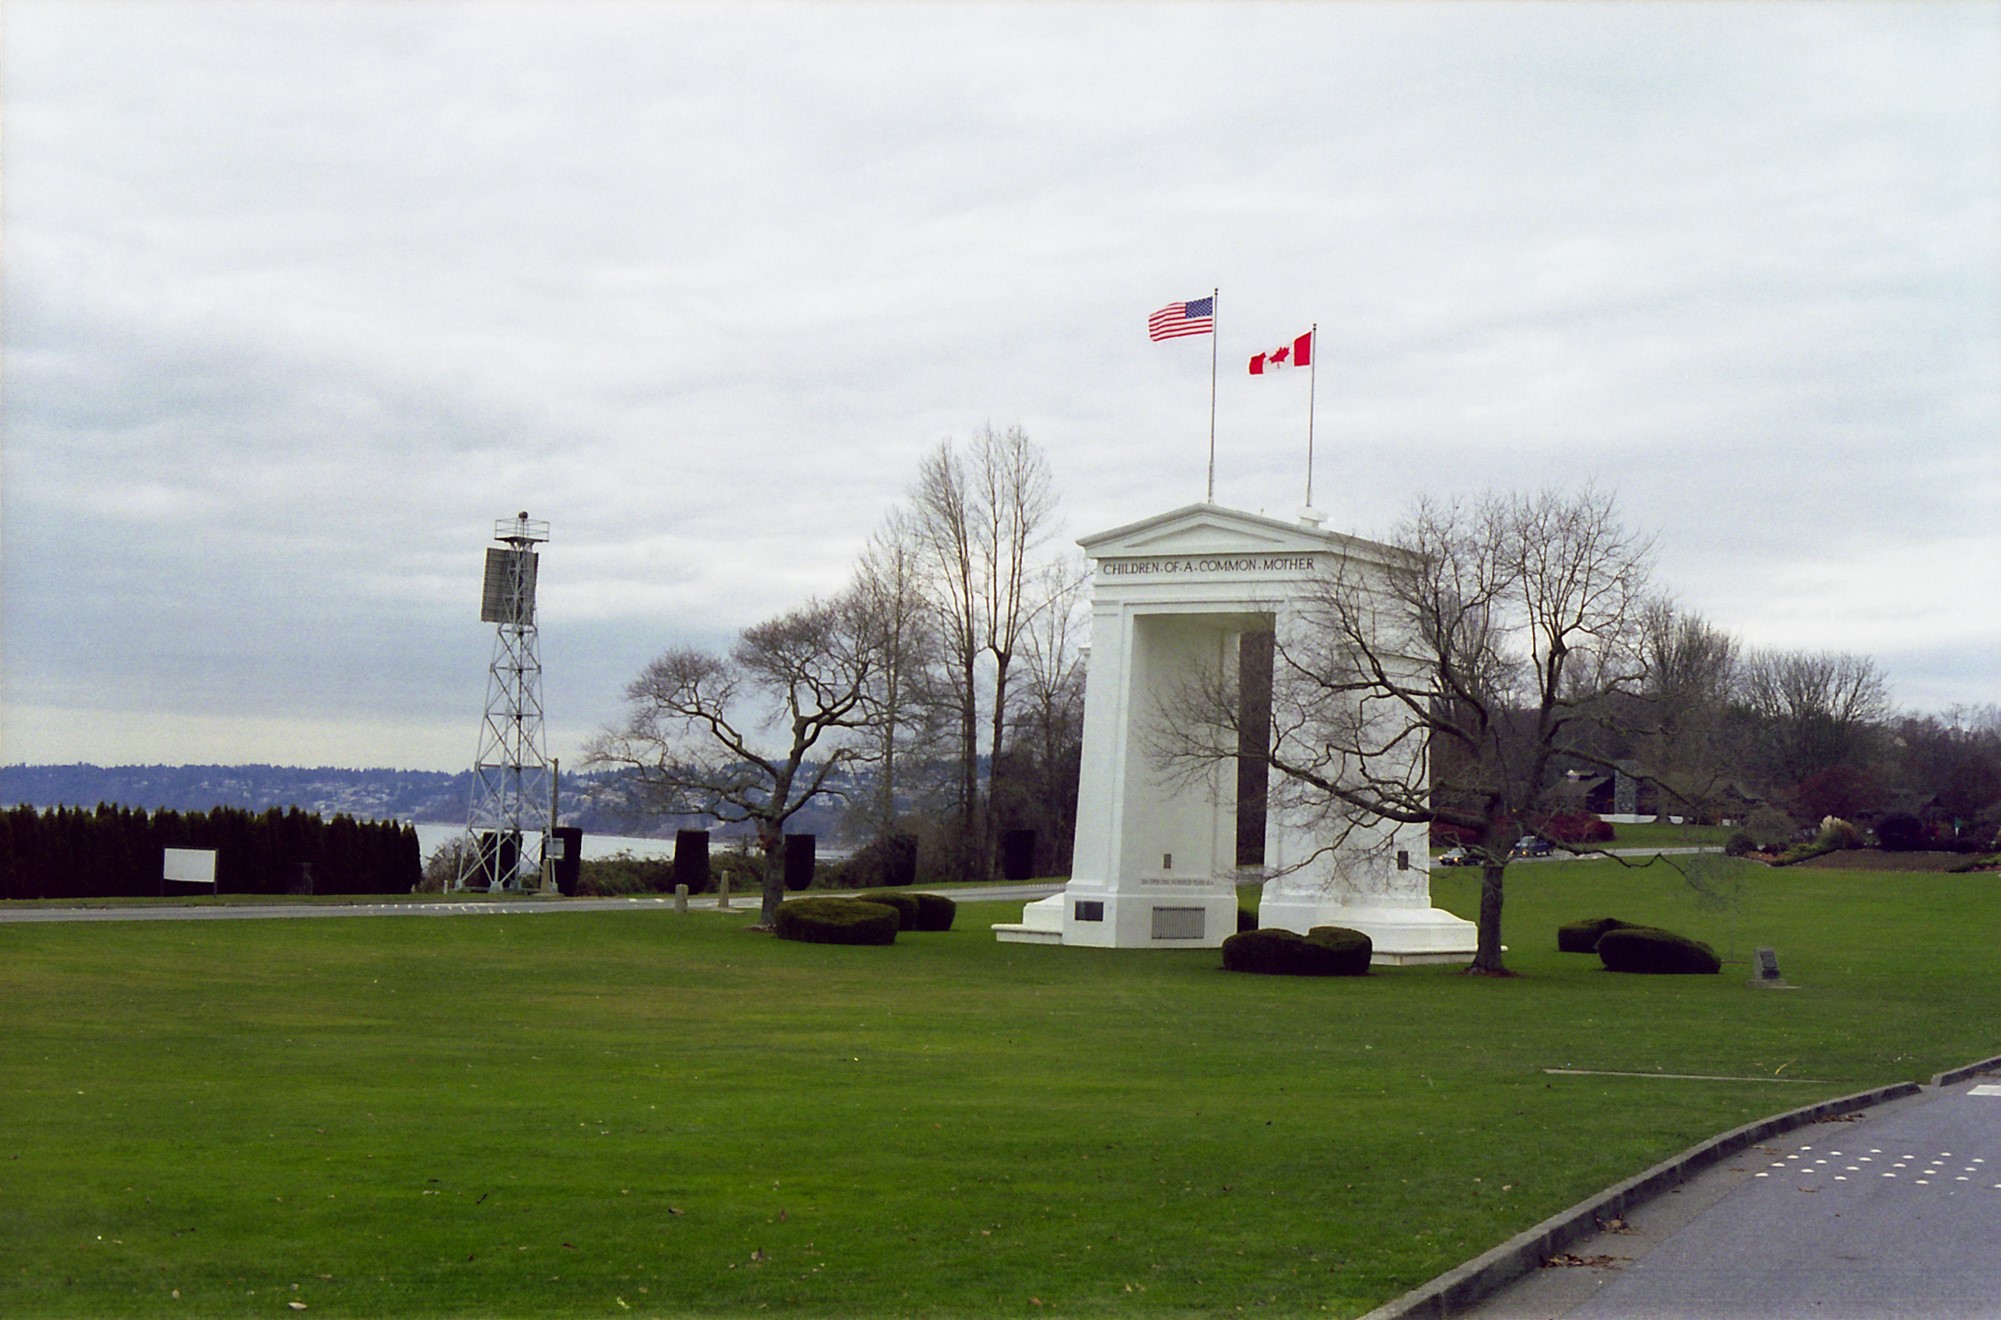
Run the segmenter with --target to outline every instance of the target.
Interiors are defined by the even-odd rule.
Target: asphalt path
[[[1658,856],[1683,856],[1723,852],[1720,845],[1693,845],[1652,848],[1630,848],[1598,849],[1575,853],[1554,849],[1550,855],[1537,858],[1513,858],[1508,865],[1515,866],[1559,862],[1587,861],[1609,856],[1628,860]],[[1440,864],[1433,858],[1434,867]]]
[[[149,904],[142,906],[63,907],[12,907],[0,903],[0,923],[118,921],[251,920],[373,916],[448,916],[532,914],[673,908],[673,896],[648,895],[593,898],[555,898],[528,896],[518,898],[355,903],[273,902],[249,904]],[[954,899],[968,902],[1034,900],[1064,891],[1062,882],[1025,882],[958,887],[936,891]],[[1609,850],[1611,855],[1629,858],[1721,851],[1713,847],[1677,847],[1660,849]],[[759,906],[756,893],[733,895],[728,911],[754,913]],[[1583,860],[1603,854],[1592,853],[1517,860],[1510,865]],[[690,897],[690,910],[718,910],[718,899],[714,894]]]
[[[190,921],[291,919],[368,916],[420,917],[535,914],[674,909],[674,897],[647,895],[597,898],[557,898],[535,897],[383,903],[344,903],[166,904],[139,906],[10,908],[0,905],[0,923],[136,921]],[[957,901],[1002,901],[1038,898],[1063,891],[1061,882],[971,886],[936,891]],[[753,916],[760,906],[757,894],[733,894],[727,911]],[[687,901],[691,910],[718,911],[718,895],[693,896]]]
[[[1745,1150],[1618,1220],[1462,1315],[1488,1320],[1776,1320],[1810,1316],[1839,1320],[1917,1317],[1933,1320],[1988,1320],[2001,1314],[2001,1074],[1989,1073],[1840,1121],[1812,1124]]]

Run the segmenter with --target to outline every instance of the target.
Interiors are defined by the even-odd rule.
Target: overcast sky
[[[644,662],[669,643],[708,642],[842,583],[860,546],[939,439],[1020,423],[1050,456],[1071,538],[1202,499],[1207,456],[1210,340],[1147,341],[1148,313],[1220,287],[1217,502],[1290,517],[1303,495],[1306,379],[1248,377],[1245,359],[1319,323],[1316,500],[1339,531],[1382,534],[1414,496],[1598,482],[1660,543],[1659,582],[1749,643],[1869,653],[1908,709],[2001,700],[2001,16],[1996,4],[819,4],[7,3],[4,13],[4,744],[1,761],[251,761],[460,769],[472,760],[492,634],[477,618],[480,559],[495,520],[523,508],[553,525],[540,581],[551,751],[569,761]]]

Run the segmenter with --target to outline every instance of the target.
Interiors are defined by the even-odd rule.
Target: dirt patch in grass
[[[1949,872],[1973,859],[1968,854],[1923,851],[1905,852],[1884,852],[1872,849],[1854,849],[1834,852],[1797,863],[1799,868],[1893,872]]]

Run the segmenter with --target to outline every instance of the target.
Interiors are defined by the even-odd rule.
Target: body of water
[[[583,855],[586,860],[607,858],[623,852],[639,858],[672,859],[675,842],[670,838],[664,839],[600,834],[596,835],[586,832],[583,837]],[[464,825],[418,824],[413,827],[417,832],[423,857],[428,860],[439,847],[465,834]],[[823,840],[816,845],[816,856],[822,860],[835,860],[846,855],[849,850],[830,846]],[[530,830],[526,836],[530,856],[539,857],[541,834]],[[712,851],[726,851],[731,845],[711,839]]]

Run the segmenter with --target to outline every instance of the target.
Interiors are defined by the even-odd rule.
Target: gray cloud
[[[939,437],[1019,420],[1048,448],[1077,533],[1199,498],[1208,447],[1208,341],[1147,344],[1139,325],[1161,303],[1221,286],[1218,499],[1286,513],[1303,493],[1304,381],[1248,379],[1243,358],[1320,323],[1315,497],[1343,528],[1381,532],[1411,494],[1597,479],[1662,540],[1663,577],[1682,599],[1760,642],[1876,652],[1912,704],[1995,699],[2001,398],[2001,10],[1991,6],[1264,6],[124,5],[15,0],[6,25],[5,757],[190,758],[317,741],[362,759],[454,766],[476,720],[487,642],[470,605],[491,520],[525,506],[555,524],[543,578],[550,710],[569,746],[615,710],[623,678],[667,642],[710,639],[839,583],[861,542]]]

